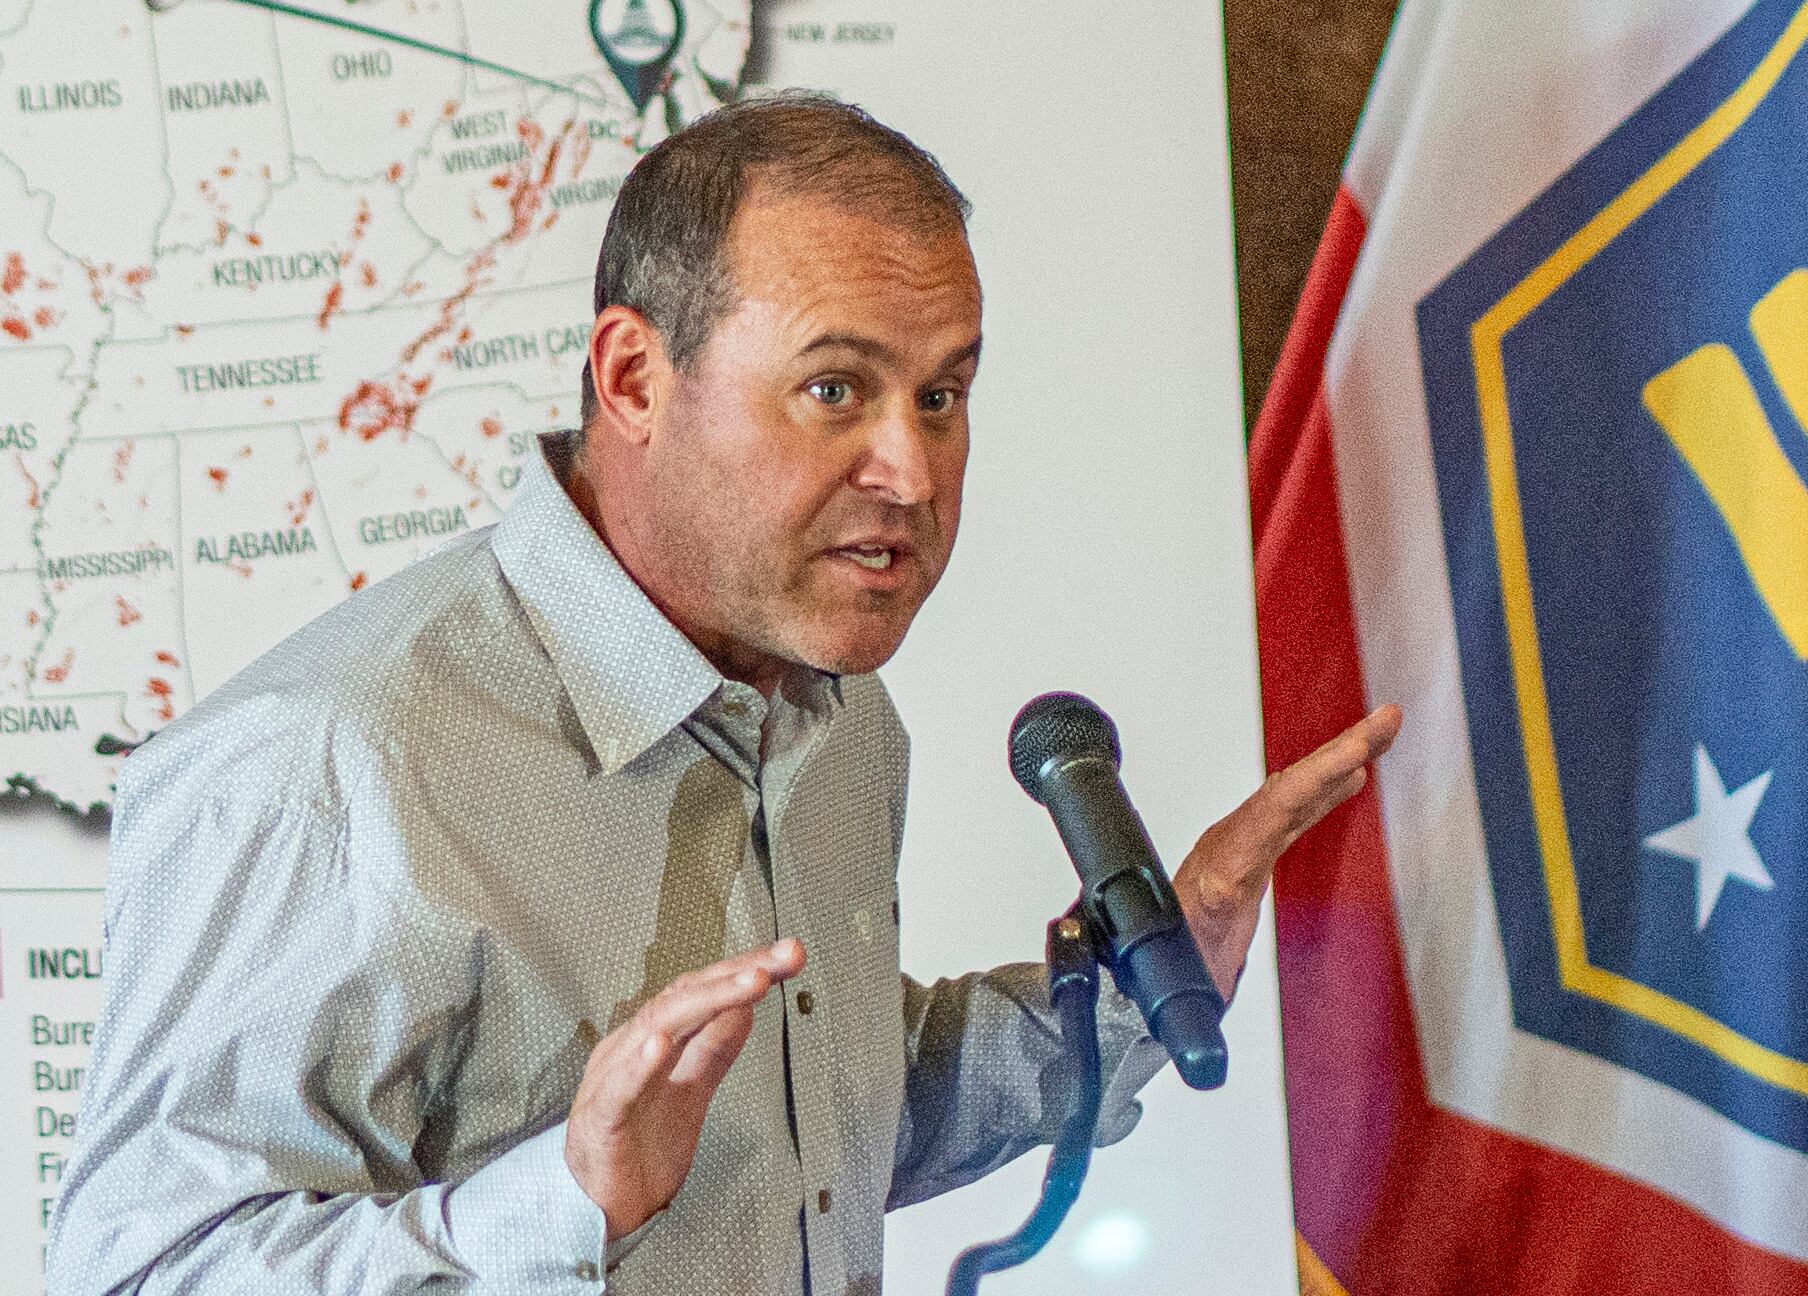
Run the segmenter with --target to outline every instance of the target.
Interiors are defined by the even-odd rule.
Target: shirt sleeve
[[[605,1220],[564,1164],[562,1123],[503,1150],[456,1182],[438,1181],[416,1164],[416,1145],[431,1145],[436,1096],[454,1072],[471,1015],[472,973],[374,873],[383,867],[348,850],[347,813],[337,795],[309,794],[253,765],[229,778],[206,746],[171,730],[126,761],[113,825],[106,910],[104,999],[71,1158],[52,1223],[46,1285],[58,1293],[409,1293],[422,1291],[599,1292],[608,1260]]]
[[[904,977],[904,1002],[907,1074],[888,1209],[904,1206],[970,1183],[1034,1147],[1052,1142],[1066,1113],[1075,1077],[1065,1063],[1058,1018],[1050,1002],[1046,966],[1039,964],[1014,964],[925,986]],[[1149,1036],[1138,1009],[1116,989],[1107,974],[1100,988],[1098,1022],[1103,1098],[1095,1145],[1104,1147],[1129,1135],[1142,1110],[1134,1096],[1168,1060],[1165,1050]]]

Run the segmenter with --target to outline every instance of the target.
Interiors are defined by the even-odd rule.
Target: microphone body
[[[1013,773],[1028,793],[1047,808],[1082,881],[1081,908],[1120,989],[1139,1007],[1154,1038],[1167,1049],[1185,1083],[1200,1090],[1223,1084],[1227,1068],[1227,1049],[1219,1024],[1226,1007],[1201,958],[1168,877],[1118,774],[1120,755],[1115,726],[1095,704],[1076,694],[1051,692],[1030,701],[1012,724],[1010,750]]]

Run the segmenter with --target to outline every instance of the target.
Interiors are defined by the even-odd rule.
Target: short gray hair
[[[613,304],[633,307],[657,329],[675,368],[688,370],[718,321],[735,305],[735,289],[725,251],[730,225],[752,182],[778,196],[818,198],[900,228],[928,233],[964,228],[971,206],[932,155],[861,109],[824,94],[790,91],[736,103],[713,111],[655,146],[631,170],[616,198],[599,255],[593,294],[596,314]],[[583,372],[582,422],[586,427],[597,410],[588,360]]]

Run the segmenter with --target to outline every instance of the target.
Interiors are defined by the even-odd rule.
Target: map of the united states
[[[107,805],[122,756],[292,629],[454,535],[494,521],[506,506],[535,433],[575,422],[596,251],[617,186],[645,147],[736,92],[749,46],[749,0],[296,0],[0,0],[0,773],[14,789],[82,809]]]

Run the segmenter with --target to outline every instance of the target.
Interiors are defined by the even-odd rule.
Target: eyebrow
[[[886,363],[896,363],[899,359],[896,352],[881,341],[858,334],[843,332],[832,332],[820,335],[803,347],[798,353],[800,357],[819,350],[841,348]],[[970,360],[978,361],[983,339],[976,337],[973,341],[949,354],[940,364],[939,369],[948,369]]]

